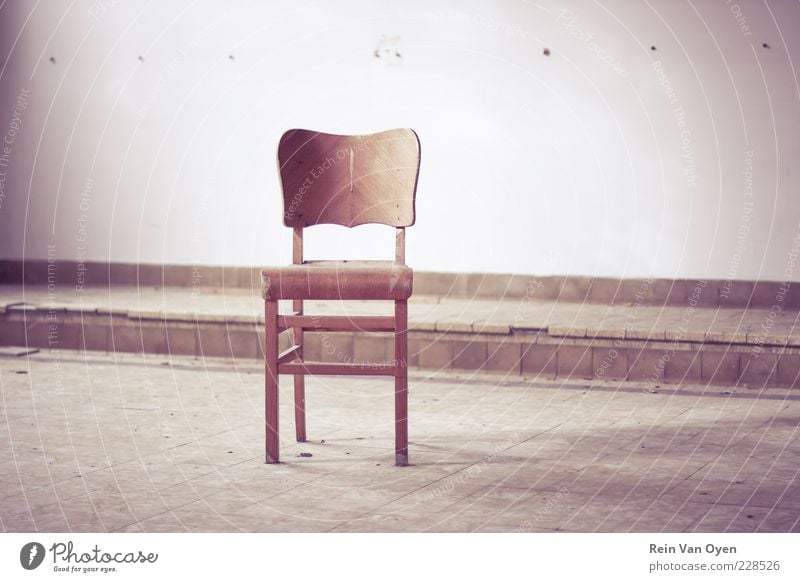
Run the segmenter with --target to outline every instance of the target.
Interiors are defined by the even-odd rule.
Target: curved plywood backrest
[[[355,136],[335,135],[300,129],[286,131],[281,139],[278,150],[278,159],[284,199],[284,224],[289,227],[302,228],[318,224],[335,224],[350,227],[368,223],[375,223],[398,227],[412,226],[415,220],[415,198],[420,159],[419,139],[412,129],[396,129],[374,134]]]

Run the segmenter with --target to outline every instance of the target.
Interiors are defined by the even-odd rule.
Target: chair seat
[[[272,300],[287,299],[339,299],[406,300],[412,295],[413,271],[410,267],[389,261],[309,261],[302,264],[295,264],[282,267],[266,268],[262,270],[262,292],[264,299]]]

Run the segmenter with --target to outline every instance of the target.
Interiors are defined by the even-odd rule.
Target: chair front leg
[[[278,328],[277,324],[278,304],[276,300],[265,300],[265,430],[266,452],[266,463],[279,463],[279,401],[278,346]]]
[[[396,466],[408,466],[408,383],[407,366],[408,356],[407,333],[407,301],[395,301],[395,332],[394,336],[395,352],[395,430]]]
[[[304,381],[305,377],[303,374],[294,374],[294,381],[295,418],[296,436],[297,442],[303,442],[307,441],[306,428],[305,399],[305,385]],[[303,349],[304,333],[303,328],[294,328],[292,333],[295,344],[300,346],[297,353],[300,360],[303,361]]]

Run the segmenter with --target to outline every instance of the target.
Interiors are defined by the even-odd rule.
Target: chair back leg
[[[265,300],[265,415],[266,463],[280,463],[279,446],[279,390],[278,357],[278,303],[274,300]]]
[[[395,301],[395,329],[394,338],[396,371],[395,376],[395,434],[396,466],[408,466],[408,386],[407,365],[408,361],[407,322],[408,314],[406,301]]]

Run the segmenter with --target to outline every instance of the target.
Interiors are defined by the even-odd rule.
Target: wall
[[[69,3],[6,1],[0,12],[1,81],[0,132],[10,141],[0,162],[0,257],[194,264],[247,265],[286,263],[290,256],[290,232],[280,225],[281,204],[274,158],[278,136],[291,126],[354,134],[410,125],[422,136],[423,158],[415,226],[409,233],[408,263],[421,270],[738,279],[800,280],[800,265],[795,265],[800,217],[800,95],[796,68],[800,62],[800,4],[790,0],[767,3],[710,1],[498,2],[210,2],[142,2],[97,0]],[[308,254],[317,257],[390,257],[392,233],[366,226],[333,243],[336,227],[319,227],[308,232]]]

